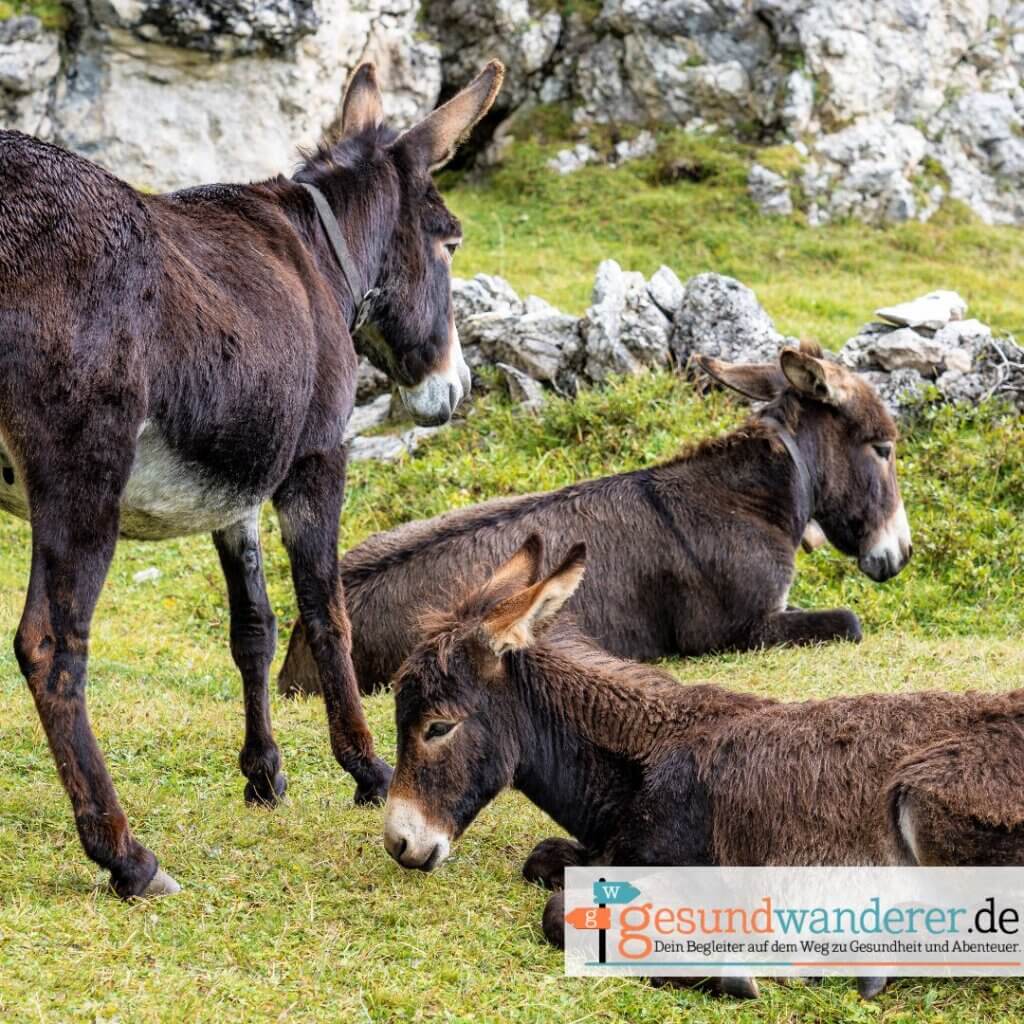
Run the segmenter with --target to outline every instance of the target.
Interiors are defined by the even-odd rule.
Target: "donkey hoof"
[[[722,977],[720,981],[720,991],[722,995],[742,999],[759,999],[759,989],[756,979],[749,977]]]
[[[523,878],[528,882],[538,883],[544,887],[553,890],[564,889],[565,868],[569,866],[579,866],[587,864],[586,849],[576,841],[555,837],[544,840],[537,844],[527,859],[522,869]]]
[[[862,999],[869,1000],[875,998],[887,987],[889,979],[884,976],[874,976],[870,977],[859,977],[856,979],[858,992]]]
[[[162,869],[158,867],[153,878],[140,895],[144,898],[169,895],[173,895],[181,891],[181,886],[175,879]]]
[[[287,789],[287,776],[282,772],[278,772],[272,782],[265,776],[247,782],[244,792],[244,799],[250,806],[273,807],[283,798]]]
[[[564,935],[565,926],[564,921],[564,891],[556,891],[549,898],[542,916],[542,930],[546,941],[556,948],[564,949],[565,942]]]
[[[367,776],[358,781],[354,797],[354,802],[357,806],[368,805],[379,805],[385,803],[393,771],[391,767],[381,759],[376,758]]]

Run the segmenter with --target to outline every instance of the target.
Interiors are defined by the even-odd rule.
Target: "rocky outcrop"
[[[0,125],[44,137],[50,134],[49,108],[60,65],[60,36],[45,30],[38,18],[27,16],[13,18],[0,23]]]
[[[578,125],[663,124],[698,132],[724,128],[753,142],[791,142],[803,163],[780,183],[768,167],[752,171],[751,193],[768,213],[784,214],[798,205],[815,224],[850,215],[874,222],[928,218],[947,197],[964,201],[988,222],[1024,222],[1024,3],[1007,0],[922,0],[918,3],[894,3],[889,0],[755,0],[697,3],[692,0],[604,0],[596,17],[561,16],[544,0],[430,0],[424,11],[442,38],[445,78],[456,84],[493,49],[510,64],[504,112],[542,102],[568,101]],[[563,172],[600,158],[585,140],[558,155],[554,165]]]
[[[686,372],[695,353],[735,362],[776,362],[781,347],[799,342],[780,333],[752,290],[733,278],[711,273],[698,274],[684,283],[665,265],[647,279],[606,259],[597,270],[591,305],[581,318],[566,315],[533,295],[523,301],[504,279],[488,275],[453,280],[454,313],[479,394],[493,376],[480,372],[492,367],[510,396],[527,413],[541,409],[547,390],[574,393],[578,387],[600,385],[615,375],[662,369]],[[896,416],[928,397],[947,402],[978,402],[999,395],[1024,407],[1024,351],[1010,335],[998,339],[987,325],[967,317],[967,302],[956,292],[943,290],[875,311],[875,316],[832,357],[867,377]],[[407,431],[355,437],[351,444],[352,457],[394,460],[404,456],[435,431]],[[389,399],[385,394],[357,407],[349,428],[350,437],[388,422]]]
[[[32,132],[91,157],[134,184],[160,190],[213,181],[258,179],[292,169],[299,147],[311,145],[337,113],[345,79],[360,60],[374,59],[381,68],[387,114],[399,127],[435,106],[441,88],[440,49],[418,26],[420,0],[176,0],[72,0],[73,29],[63,37],[43,31],[34,18],[0,23],[0,117],[4,126]]]

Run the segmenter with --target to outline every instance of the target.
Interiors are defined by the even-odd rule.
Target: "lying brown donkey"
[[[492,501],[373,537],[344,556],[341,567],[353,628],[353,661],[364,693],[388,682],[416,641],[416,615],[440,593],[456,591],[467,571],[504,561],[533,532],[556,549],[567,534],[587,542],[595,581],[615,581],[614,589],[585,581],[572,606],[585,632],[613,654],[643,660],[769,645],[861,638],[860,622],[850,610],[806,611],[787,609],[796,551],[813,516],[837,549],[858,559],[861,570],[879,582],[899,573],[911,555],[910,535],[896,477],[894,452],[897,429],[873,388],[860,377],[823,358],[818,346],[782,350],[778,364],[731,365],[707,358],[701,364],[707,373],[732,389],[766,404],[739,430],[701,445],[660,466],[573,485],[554,492]],[[315,692],[319,681],[300,634],[295,634],[279,684],[283,692]]]
[[[398,759],[387,803],[384,840],[388,852],[404,867],[431,870],[444,860],[452,842],[502,789],[515,786],[579,841],[548,839],[536,848],[523,869],[527,878],[560,889],[565,866],[590,863],[630,865],[1024,865],[1024,689],[1006,694],[907,693],[784,703],[711,685],[684,686],[664,671],[618,659],[581,638],[570,623],[548,628],[584,578],[584,545],[577,545],[553,573],[542,579],[540,538],[534,538],[448,615],[435,616],[396,679]],[[558,945],[562,940],[561,892],[554,893],[544,914],[545,935]],[[756,994],[752,981],[732,979],[729,992]],[[861,979],[864,994],[879,992],[885,979]]]

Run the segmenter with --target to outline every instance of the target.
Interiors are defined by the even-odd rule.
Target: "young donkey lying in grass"
[[[388,681],[416,642],[416,615],[441,590],[456,590],[466,570],[503,561],[533,532],[555,547],[566,534],[587,542],[593,573],[571,605],[586,633],[614,654],[644,660],[766,645],[860,638],[860,623],[850,610],[808,611],[786,609],[796,550],[813,515],[839,550],[858,559],[863,572],[880,581],[899,573],[911,554],[910,535],[894,468],[895,425],[871,385],[822,356],[817,346],[783,350],[777,364],[731,365],[707,358],[702,364],[707,373],[746,396],[768,403],[741,429],[701,445],[660,466],[573,485],[554,492],[488,502],[371,538],[343,558],[342,572],[353,629],[353,660],[363,692]],[[282,690],[316,690],[317,675],[297,632],[281,677]]]
[[[787,703],[709,685],[684,686],[662,670],[618,659],[583,639],[571,623],[551,625],[584,578],[584,545],[576,545],[555,572],[541,578],[542,545],[536,536],[456,608],[425,623],[423,639],[395,679],[398,759],[387,803],[384,842],[390,854],[405,867],[431,870],[445,859],[451,843],[504,787],[515,786],[578,840],[550,839],[538,845],[524,867],[526,877],[560,890],[565,865],[596,863],[628,865],[1023,865],[1024,855],[1024,689],[1003,695],[932,693],[876,695]],[[554,893],[544,914],[544,932],[556,945],[562,943],[562,893]],[[727,991],[756,994],[752,982],[732,979]],[[879,992],[885,979],[861,979],[864,994]]]

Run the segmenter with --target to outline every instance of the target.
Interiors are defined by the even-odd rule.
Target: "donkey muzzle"
[[[448,422],[460,402],[471,392],[471,375],[462,353],[457,331],[453,328],[452,338],[445,365],[427,376],[417,385],[411,388],[399,387],[403,403],[418,425],[425,426],[438,426]]]
[[[859,557],[859,569],[876,582],[883,582],[897,575],[905,566],[910,559],[913,549],[909,525],[903,504],[901,500],[894,513],[874,538],[870,548]]]
[[[450,850],[449,836],[434,826],[430,825],[416,804],[406,799],[389,797],[385,810],[384,845],[388,852],[402,867],[430,872],[448,857]]]

